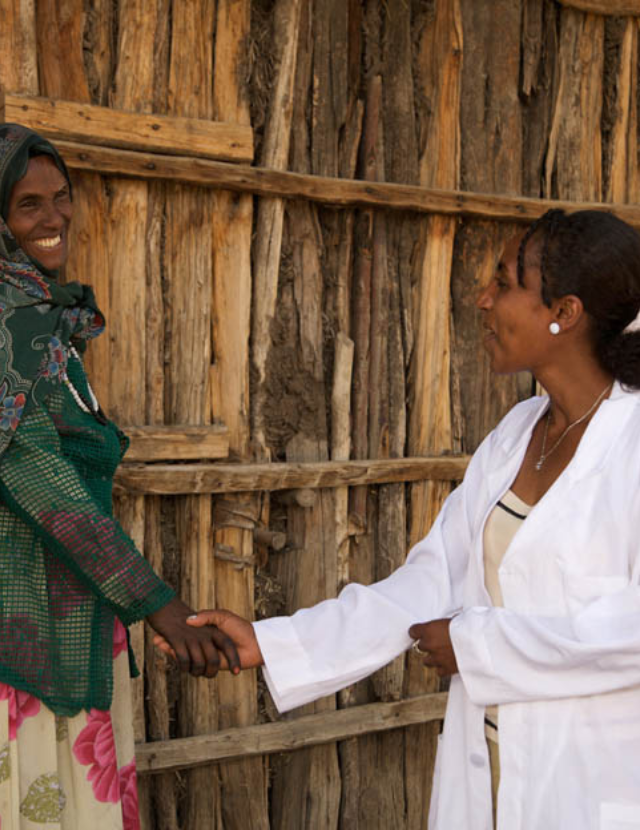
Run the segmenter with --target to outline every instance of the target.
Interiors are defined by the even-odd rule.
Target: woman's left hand
[[[409,634],[417,643],[417,650],[423,654],[422,662],[426,666],[435,668],[439,676],[444,677],[459,673],[455,654],[452,644],[449,631],[451,619],[440,619],[429,622],[413,624],[409,630]]]

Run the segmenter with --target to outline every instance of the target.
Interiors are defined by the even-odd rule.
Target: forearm
[[[45,547],[49,578],[54,579],[59,568],[68,569],[85,588],[101,598],[127,624],[143,617],[165,604],[172,598],[174,592],[159,579],[114,518],[105,514],[96,503],[73,466],[60,454],[56,431],[44,412],[26,419],[0,460],[0,496],[8,507],[35,533]]]

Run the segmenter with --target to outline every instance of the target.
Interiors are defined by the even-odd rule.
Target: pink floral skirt
[[[139,830],[139,825],[128,658],[124,628],[117,620],[114,642],[114,694],[110,711],[89,710],[69,718],[57,716],[35,697],[0,682],[0,830]]]

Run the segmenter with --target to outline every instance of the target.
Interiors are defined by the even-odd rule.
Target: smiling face
[[[39,155],[30,160],[25,176],[15,184],[11,193],[6,223],[21,248],[30,258],[39,261],[47,270],[55,271],[65,264],[68,254],[68,231],[73,209],[68,182],[49,156]]]
[[[517,277],[517,256],[521,235],[510,240],[506,245],[491,283],[481,291],[476,304],[483,313],[484,346],[490,357],[492,371],[501,374],[529,370],[537,375],[539,368],[551,355],[556,339],[549,331],[549,323],[555,319],[554,310],[543,303],[541,295],[541,277],[537,262],[538,246],[533,238],[527,245],[525,258],[524,285],[519,285]]]

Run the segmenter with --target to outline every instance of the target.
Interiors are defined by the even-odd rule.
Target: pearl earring
[[[549,330],[552,335],[557,335],[560,333],[561,329],[560,325],[556,322],[553,322],[549,324]]]

